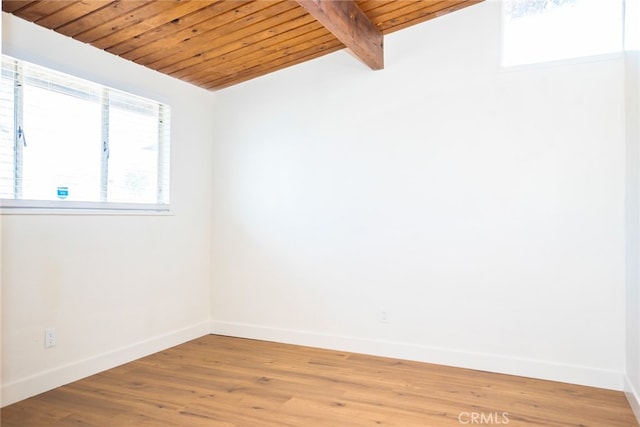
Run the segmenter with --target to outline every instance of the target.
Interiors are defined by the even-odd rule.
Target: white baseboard
[[[633,385],[630,379],[625,375],[624,387],[625,385],[624,390],[626,397],[635,416],[640,425],[640,395]]]
[[[314,332],[275,328],[231,322],[213,321],[198,324],[149,339],[83,360],[78,361],[5,384],[1,387],[2,407],[100,372],[211,333],[216,334],[278,342],[396,358],[536,378],[624,391],[636,416],[640,421],[640,396],[621,372],[609,371],[570,365],[507,357],[499,355],[475,353],[423,346],[414,344],[331,335]]]
[[[86,377],[157,352],[205,335],[210,333],[210,323],[206,321],[189,327],[158,336],[89,358],[51,369],[7,384],[3,384],[1,392],[2,400],[1,407],[5,406]]]
[[[246,324],[213,320],[211,324],[211,333],[216,334],[270,341],[359,353],[479,370],[540,379],[583,385],[620,391],[623,390],[624,373],[580,366],[504,356],[500,355],[466,352],[451,349],[431,347],[407,343],[365,339],[343,336],[338,336],[314,332],[275,328]]]

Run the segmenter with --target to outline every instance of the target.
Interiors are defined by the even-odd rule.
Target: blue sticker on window
[[[57,195],[59,199],[65,199],[68,197],[69,193],[68,187],[58,187],[57,190]]]

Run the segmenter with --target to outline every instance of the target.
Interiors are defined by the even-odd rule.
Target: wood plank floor
[[[209,335],[87,378],[4,408],[1,413],[1,427],[88,426],[102,427],[155,426],[221,427],[344,426],[362,426],[437,427],[469,425],[626,427],[638,426],[623,393],[553,382],[391,359],[251,340]]]

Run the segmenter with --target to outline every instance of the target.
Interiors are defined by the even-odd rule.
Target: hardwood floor
[[[88,426],[102,427],[155,426],[260,427],[305,426],[366,426],[435,427],[472,425],[625,427],[638,426],[623,393],[573,385],[385,358],[243,339],[209,335],[42,394],[1,409],[1,427]]]

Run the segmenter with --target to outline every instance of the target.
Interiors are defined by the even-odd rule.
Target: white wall
[[[636,414],[640,420],[640,272],[640,104],[640,59],[638,51],[626,53],[626,128],[627,184],[626,188],[627,198],[627,221],[626,286],[626,375],[627,380],[625,389]]]
[[[209,164],[213,129],[210,119],[213,94],[159,74],[3,13],[3,53],[168,103],[172,109],[172,216],[148,216],[4,215],[0,217],[2,228],[2,373],[3,405],[195,337],[208,333],[210,281],[210,192],[206,189],[211,179]],[[44,329],[49,326],[57,327],[58,346],[44,350]]]
[[[386,70],[373,73],[344,51],[217,93],[213,174],[212,256],[213,274],[211,313],[216,332],[388,355],[611,388],[622,389],[625,364],[625,134],[624,59],[620,56],[507,71],[499,70],[500,5],[489,1],[385,37]],[[389,312],[390,323],[379,323],[379,311]]]
[[[640,53],[637,48],[640,44],[640,17],[638,13],[640,2],[636,0],[626,0],[626,26],[627,46],[631,48],[626,54],[625,63],[625,83],[626,119],[625,123],[626,139],[626,197],[627,201],[626,220],[626,334],[626,374],[625,391],[636,416],[640,421]]]

